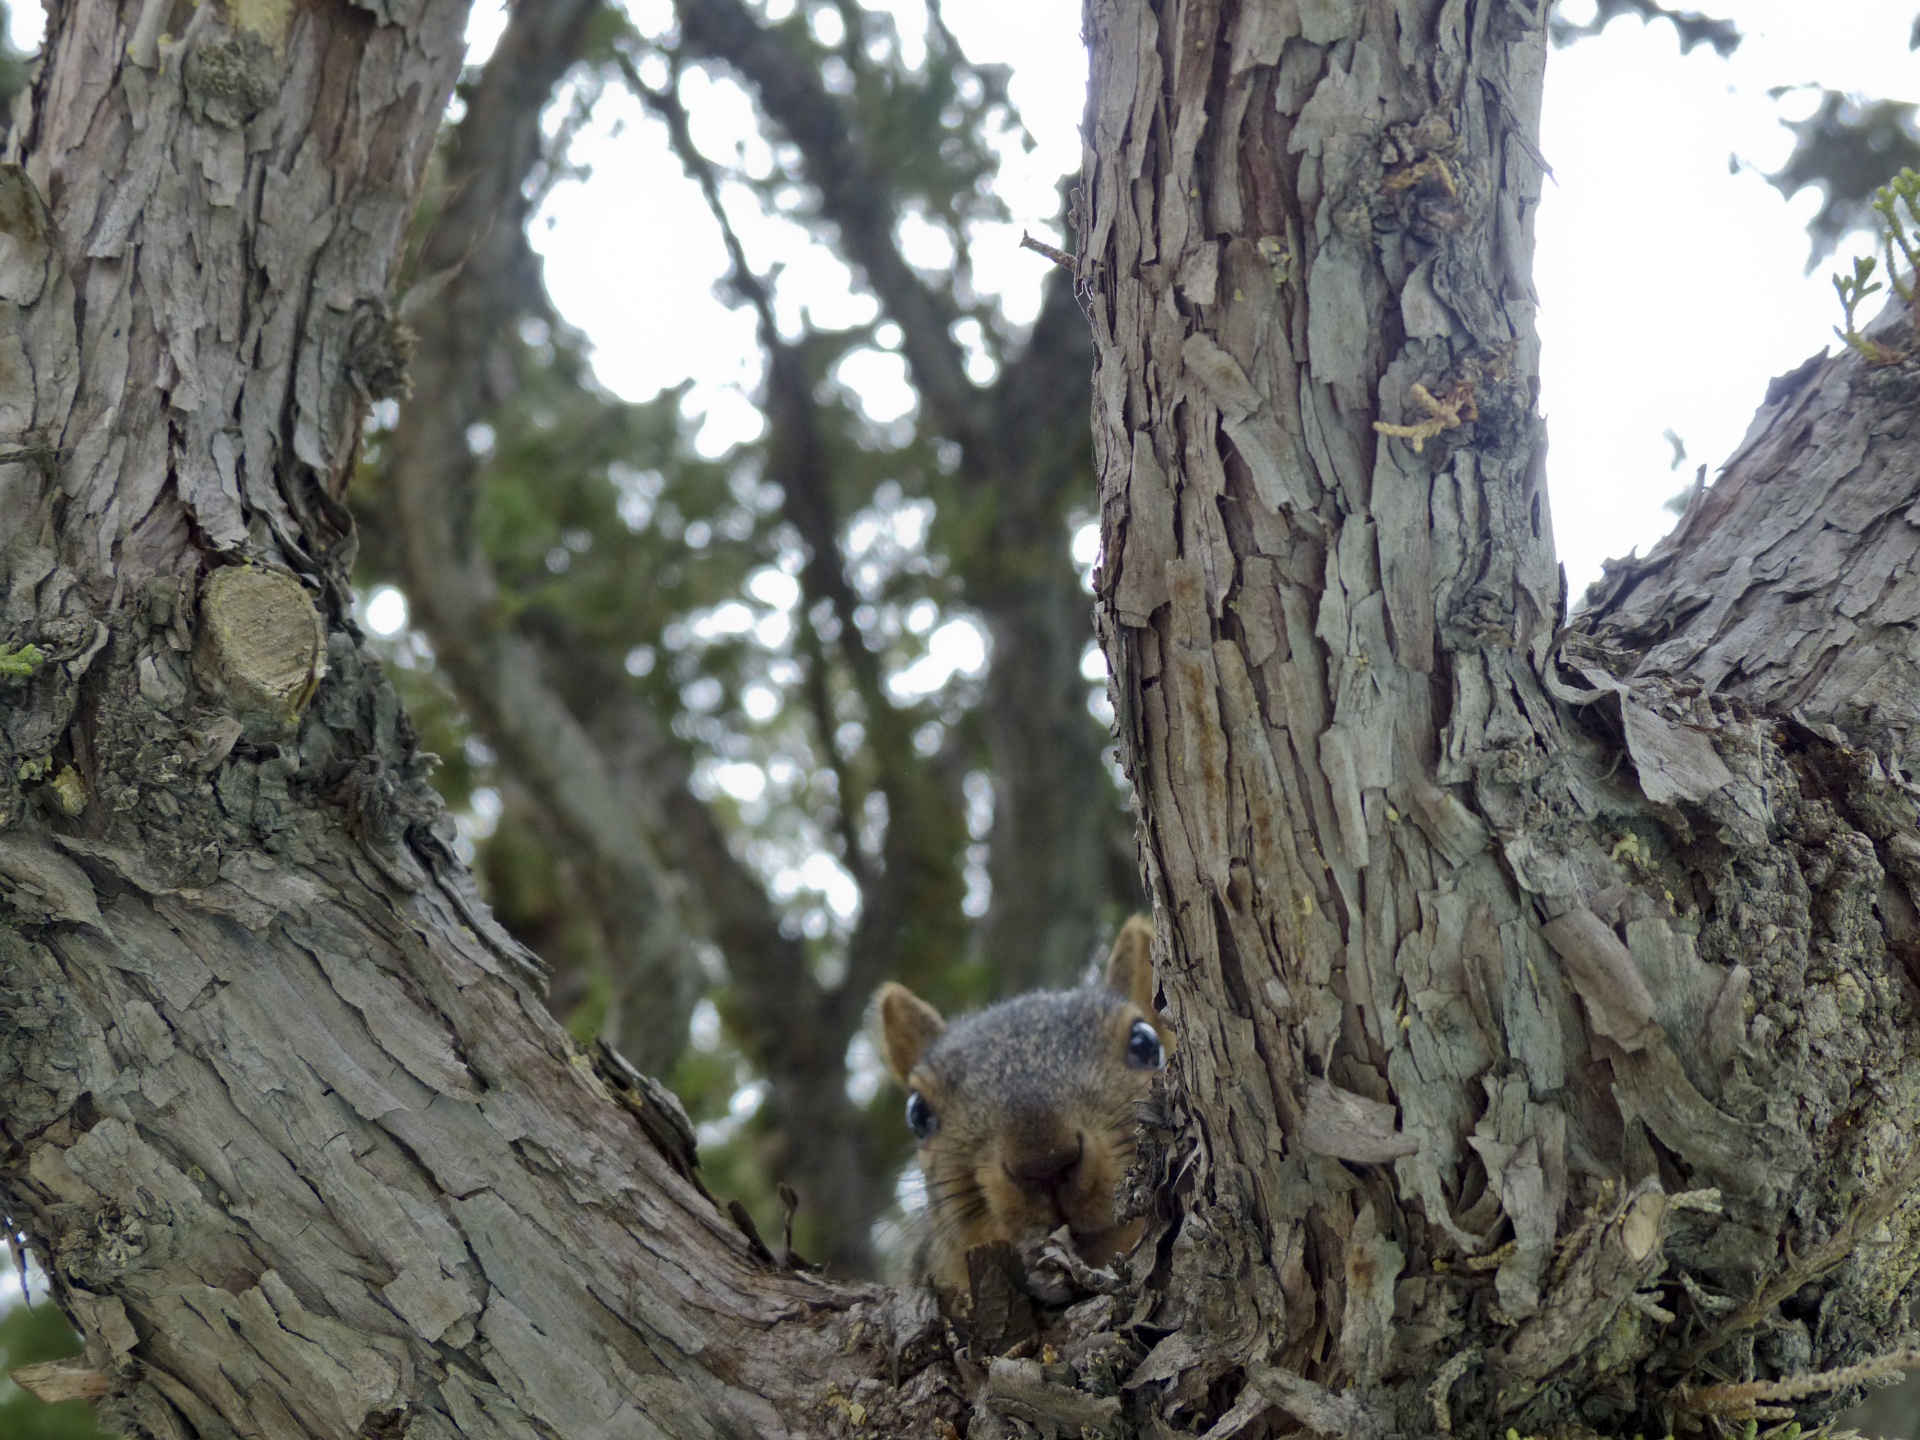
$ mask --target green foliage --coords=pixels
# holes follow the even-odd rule
[[[882,778],[870,738],[875,719],[797,599],[804,552],[766,473],[765,441],[710,459],[697,453],[677,390],[635,406],[595,386],[578,340],[548,323],[529,323],[508,344],[515,384],[489,417],[473,528],[500,581],[502,610],[620,667],[619,679],[653,705],[694,761],[704,791],[806,941],[823,977],[840,966],[846,928],[817,890],[779,888],[815,852],[879,847],[874,798]],[[598,934],[570,898],[544,839],[495,758],[476,736],[420,639],[406,635],[387,645],[390,670],[427,748],[443,758],[434,779],[471,840],[479,883],[502,924],[554,967],[554,1010],[583,1041],[604,1023],[608,993]],[[805,350],[821,396],[822,430],[863,634],[844,638],[876,652],[884,673],[896,674],[924,657],[927,633],[956,598],[945,557],[927,547],[936,505],[910,496],[942,478],[930,444],[911,434],[885,445],[829,376],[857,335],[813,334]],[[705,1051],[689,1048],[671,1080],[701,1130],[707,1183],[748,1205],[771,1238],[780,1232],[769,1161],[780,1140],[759,1116],[741,1119],[734,1106],[756,1077],[737,1044],[725,1031]],[[965,833],[955,812],[953,833],[933,838],[934,854],[899,941],[903,970],[944,1002],[976,1001],[992,989],[977,976],[947,984],[958,942],[921,931],[958,922]],[[951,727],[964,754],[980,750],[968,713],[977,688],[963,680],[888,717],[913,734]],[[730,796],[712,777],[727,766],[755,766],[766,780],[759,798]],[[909,1149],[889,1094],[880,1126],[886,1155],[903,1160]],[[358,498],[375,504],[380,431],[371,430]],[[498,823],[488,831],[475,807],[477,796],[500,791]],[[824,1253],[803,1212],[796,1241],[803,1253]],[[733,1013],[725,985],[712,994],[720,1016]],[[359,577],[369,590],[385,580],[376,564]]]
[[[7,645],[0,644],[0,675],[22,678],[31,676],[46,657],[35,645],[28,643],[17,648]]]
[[[970,63],[935,10],[931,11],[925,60],[917,67],[906,66],[897,21],[884,11],[865,9],[854,0],[813,0],[774,27],[796,54],[823,72],[828,89],[841,96],[850,132],[860,138],[877,170],[888,175],[895,188],[886,199],[890,209],[915,211],[944,223],[957,246],[965,248],[960,226],[967,220],[1004,217],[1005,208],[990,188],[998,164],[991,141],[1003,133],[1022,133],[1007,92],[1008,68]],[[778,207],[809,220],[806,181],[791,164],[777,163],[769,176],[752,181]],[[823,44],[816,35],[837,33],[837,43]]]
[[[1875,191],[1871,208],[1880,221],[1881,240],[1888,269],[1889,282],[1901,298],[1910,302],[1914,299],[1913,273],[1920,256],[1920,237],[1909,234],[1909,224],[1920,224],[1920,172],[1905,167],[1886,184]],[[1907,274],[1904,280],[1900,272],[1900,261],[1905,261]]]
[[[1879,221],[1878,241],[1884,253],[1886,279],[1900,299],[1913,304],[1915,263],[1920,262],[1920,234],[1911,233],[1910,227],[1920,226],[1920,173],[1908,167],[1874,192],[1870,209]],[[1874,277],[1879,263],[1872,255],[1856,258],[1853,276],[1833,275],[1833,283],[1843,308],[1843,324],[1834,332],[1871,364],[1882,366],[1897,363],[1907,355],[1865,337],[1860,330],[1856,313],[1861,302],[1884,288]]]
[[[1843,308],[1843,325],[1836,328],[1836,333],[1851,346],[1871,359],[1875,358],[1857,329],[1856,312],[1862,300],[1884,288],[1872,278],[1878,264],[1873,256],[1856,257],[1853,276],[1833,275],[1832,281]]]
[[[59,1311],[49,1304],[20,1305],[0,1313],[0,1436],[8,1440],[107,1440],[94,1421],[92,1406],[81,1400],[49,1405],[23,1392],[6,1378],[7,1372],[20,1366],[71,1357],[80,1353],[80,1342]]]

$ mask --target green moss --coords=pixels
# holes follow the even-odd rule
[[[45,660],[45,654],[35,645],[28,643],[17,648],[7,645],[0,645],[0,676],[10,676],[23,678],[31,676]]]

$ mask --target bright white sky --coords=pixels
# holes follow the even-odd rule
[[[1791,141],[1778,119],[1810,110],[1811,98],[1769,99],[1769,88],[1817,83],[1880,98],[1920,96],[1920,60],[1907,48],[1917,0],[1722,0],[1699,7],[1737,20],[1748,37],[1730,61],[1701,46],[1683,59],[1671,26],[1619,19],[1603,35],[1552,56],[1542,147],[1557,176],[1541,208],[1537,270],[1555,531],[1576,595],[1606,557],[1649,545],[1671,521],[1661,504],[1688,483],[1697,462],[1716,467],[1741,437],[1767,381],[1830,342],[1838,310],[1828,276],[1847,256],[1803,275],[1813,191],[1785,202],[1758,172],[1779,167]],[[757,431],[748,397],[760,369],[749,318],[712,297],[723,263],[716,230],[652,124],[626,96],[611,92],[575,148],[589,175],[556,186],[534,228],[555,303],[592,340],[601,381],[633,400],[690,378],[689,410],[705,415],[701,448],[713,451]],[[1078,165],[1083,66],[1077,0],[965,0],[946,17],[973,58],[1013,66],[1013,96],[1038,146],[1030,156],[1009,142],[1002,191],[1013,220],[974,237],[980,288],[1001,294],[1016,320],[1033,314],[1046,262],[1015,247],[1021,228],[1048,234],[1057,175]],[[844,266],[735,194],[730,208],[757,265],[784,264],[779,293],[789,325],[804,305],[820,323],[840,325],[872,318],[872,302],[852,291]],[[766,155],[741,92],[696,76],[689,97],[703,149],[759,167]],[[877,420],[901,414],[911,402],[898,356],[871,350],[851,357],[842,372]],[[505,20],[499,0],[479,0],[472,37],[483,54]],[[637,22],[655,32],[668,22],[668,0],[628,0]],[[907,230],[910,254],[937,264],[943,247],[925,225]],[[40,21],[30,3],[14,8],[15,43],[34,45]],[[918,0],[888,0],[912,55]],[[1690,457],[1676,470],[1665,430],[1680,434]]]
[[[1671,26],[1618,20],[1601,36],[1553,54],[1547,74],[1543,150],[1557,177],[1541,206],[1537,268],[1543,342],[1543,408],[1549,423],[1549,476],[1556,536],[1576,597],[1604,558],[1647,547],[1673,520],[1661,507],[1706,462],[1710,478],[1741,438],[1769,380],[1831,343],[1840,312],[1829,275],[1865,247],[1861,236],[1807,277],[1805,222],[1819,205],[1815,190],[1786,201],[1758,172],[1777,169],[1792,147],[1780,115],[1800,118],[1814,107],[1811,97],[1768,98],[1769,88],[1816,83],[1878,98],[1920,99],[1920,60],[1907,47],[1915,0],[1725,0],[1693,7],[1736,19],[1748,37],[1729,61],[1702,45],[1682,59]],[[1690,458],[1674,472],[1667,428],[1682,436]]]
[[[1556,174],[1541,208],[1537,270],[1555,531],[1576,597],[1606,557],[1649,545],[1673,520],[1661,504],[1690,482],[1697,463],[1716,467],[1739,441],[1768,381],[1830,342],[1839,311],[1828,276],[1845,257],[1804,275],[1814,191],[1787,202],[1760,175],[1782,164],[1792,140],[1779,121],[1811,110],[1812,97],[1770,100],[1769,88],[1817,83],[1882,98],[1920,95],[1920,63],[1907,47],[1915,0],[1723,0],[1700,7],[1738,20],[1748,37],[1730,61],[1701,46],[1683,59],[1671,26],[1620,19],[1601,36],[1553,54],[1548,75],[1543,149]],[[600,378],[636,399],[691,376],[690,408],[706,411],[705,448],[751,433],[757,422],[744,398],[758,373],[749,320],[711,298],[722,257],[699,200],[635,105],[612,105],[578,149],[594,173],[555,191],[536,230],[556,303],[593,338]],[[1077,0],[968,0],[945,11],[970,56],[1014,66],[1013,95],[1037,144],[1003,188],[1014,222],[975,241],[982,288],[1002,292],[1016,318],[1033,314],[1045,262],[1013,247],[1021,228],[1047,233],[1057,173],[1078,166],[1083,67]],[[823,324],[870,319],[871,305],[848,290],[845,271],[818,249],[789,262],[780,282],[790,313],[804,302]],[[744,142],[749,164],[760,148],[744,98],[727,86],[709,86],[704,149],[721,156]],[[909,402],[897,358],[868,353],[852,373],[876,419],[899,413]],[[779,230],[737,203],[732,213],[760,264],[775,255]],[[1666,429],[1680,434],[1690,457],[1676,471]]]

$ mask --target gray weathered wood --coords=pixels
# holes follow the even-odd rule
[[[84,1334],[114,1422],[153,1437],[476,1437],[936,1433],[936,1421],[1214,1433],[1663,1432],[1723,1375],[1787,1375],[1889,1349],[1920,1254],[1911,1187],[1920,1098],[1910,977],[1917,831],[1896,706],[1805,708],[1854,636],[1776,659],[1803,718],[1775,716],[1763,651],[1730,646],[1742,614],[1813,635],[1782,606],[1817,592],[1860,633],[1892,632],[1905,561],[1858,558],[1897,532],[1912,373],[1832,361],[1776,395],[1723,498],[1585,629],[1565,632],[1542,487],[1527,268],[1544,9],[1453,0],[1097,0],[1083,258],[1098,357],[1095,415],[1106,549],[1099,599],[1180,1048],[1124,1202],[1150,1214],[1130,1283],[1094,1275],[1053,1353],[925,1364],[934,1320],[923,1298],[836,1286],[770,1267],[688,1179],[682,1130],[659,1092],[581,1056],[543,1010],[529,959],[489,921],[453,859],[402,715],[347,621],[339,499],[364,395],[390,381],[398,345],[383,302],[432,126],[458,62],[459,5],[198,7],[176,41],[161,7],[66,6],[0,201],[0,478],[0,1104],[7,1199]],[[300,587],[326,639],[262,687],[213,683],[263,628],[214,624],[235,561]],[[1735,575],[1709,544],[1737,520],[1792,547],[1744,571],[1726,617],[1650,603],[1662,575]],[[1684,656],[1644,657],[1698,614]]]
[[[1544,6],[1091,0],[1086,17],[1095,59],[1080,274],[1092,291],[1104,547],[1100,611],[1162,933],[1182,1106],[1168,1163],[1191,1197],[1163,1214],[1151,1289],[1174,1332],[1145,1372],[1164,1416],[1212,1419],[1207,1386],[1273,1359],[1320,1389],[1259,1383],[1266,1400],[1309,1428],[1414,1432],[1442,1428],[1664,1432],[1695,1366],[1779,1374],[1890,1348],[1920,1245],[1900,1184],[1914,1173],[1916,1021],[1902,955],[1914,906],[1887,874],[1914,842],[1915,809],[1890,738],[1914,688],[1881,654],[1906,642],[1865,617],[1901,584],[1916,469],[1895,459],[1912,380],[1840,361],[1763,412],[1745,456],[1801,446],[1808,461],[1729,535],[1744,460],[1695,507],[1712,542],[1663,551],[1613,584],[1606,656],[1587,638],[1555,648],[1564,608],[1543,489],[1530,266]],[[1822,738],[1788,735],[1703,687],[1782,711],[1816,695]],[[1886,1224],[1879,1244],[1793,1261],[1865,1221]],[[1821,1297],[1817,1326],[1772,1307],[1804,1284]],[[1218,1434],[1255,1418],[1243,1402]]]
[[[386,302],[437,120],[464,53],[465,4],[446,0],[366,7],[202,4],[173,36],[164,5],[77,5],[59,12],[14,165],[0,173],[0,626],[0,981],[0,1120],[6,1135],[5,1203],[85,1338],[111,1424],[150,1437],[675,1436],[799,1433],[891,1364],[884,1296],[770,1268],[689,1178],[662,1092],[633,1089],[624,1107],[543,1007],[535,962],[490,920],[450,849],[451,833],[395,696],[353,631],[344,573],[351,535],[341,503],[366,400],[395,384],[406,345]]]

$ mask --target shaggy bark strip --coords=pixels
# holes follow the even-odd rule
[[[1874,907],[1886,885],[1874,841],[1913,844],[1913,798],[1870,763],[1673,684],[1573,681],[1549,656],[1564,606],[1546,515],[1529,276],[1545,12],[1521,5],[1091,0],[1086,21],[1095,59],[1080,275],[1094,295],[1096,449],[1104,514],[1100,612],[1163,936],[1184,1103],[1164,1172],[1190,1195],[1182,1214],[1164,1211],[1153,1280],[1169,1334],[1134,1376],[1167,1419],[1215,1420],[1232,1435],[1271,1409],[1330,1434],[1664,1427],[1664,1392],[1701,1363],[1774,1375],[1857,1358],[1885,1342],[1920,1255],[1912,1205],[1881,1204],[1905,1172],[1920,1106],[1909,985]],[[1885,1244],[1804,1272],[1792,1262],[1872,1212]],[[1759,1285],[1790,1279],[1795,1306],[1740,1310]]]
[[[1679,524],[1644,558],[1614,563],[1592,593],[1579,627],[1639,655],[1635,674],[1682,677],[1767,710],[1833,726],[1909,777],[1920,770],[1920,665],[1914,644],[1920,613],[1920,514],[1913,511],[1920,444],[1914,433],[1915,365],[1874,368],[1844,348],[1834,357],[1818,356],[1773,383],[1748,435],[1710,488],[1699,488]],[[1895,300],[1870,332],[1892,342],[1911,332],[1908,306]]]
[[[1105,561],[1099,592],[1181,1051],[1127,1201],[1153,1216],[1132,1283],[1043,1250],[1023,1296],[999,1264],[983,1265],[961,1366],[927,1364],[941,1332],[925,1295],[836,1288],[776,1269],[691,1183],[683,1119],[647,1081],[580,1056],[543,1011],[528,959],[476,905],[396,702],[349,627],[339,495],[364,397],[393,385],[400,348],[383,301],[464,16],[453,3],[363,10],[325,1],[301,10],[202,4],[174,40],[164,6],[63,8],[16,167],[0,179],[0,551],[0,1184],[106,1381],[108,1418],[156,1440],[942,1433],[969,1389],[972,1440],[1052,1427],[1214,1434],[1669,1433],[1676,1417],[1735,1422],[1888,1367],[1920,1254],[1913,1201],[1920,1095],[1901,859],[1919,829],[1908,778],[1834,717],[1774,718],[1607,635],[1563,635],[1540,481],[1527,270],[1543,16],[1519,4],[1097,0],[1083,276],[1092,296]],[[1912,376],[1821,369],[1817,403],[1777,393],[1751,453],[1792,457],[1781,494],[1869,520],[1802,533],[1892,536],[1899,467],[1846,456],[1896,448]],[[1788,565],[1740,590],[1755,616],[1801,592]],[[1037,1346],[1036,1313],[1086,1291],[1059,1346]]]
[[[429,1],[390,9],[201,5],[176,40],[164,6],[70,6],[58,15],[19,166],[0,173],[0,349],[9,373],[0,430],[0,1094],[5,1208],[84,1336],[108,1422],[136,1436],[311,1439],[788,1434],[830,1428],[855,1396],[879,1420],[905,1401],[875,1392],[927,1314],[770,1267],[688,1177],[687,1123],[663,1091],[583,1057],[544,1011],[532,959],[493,924],[471,890],[397,700],[351,629],[344,568],[350,530],[338,503],[367,397],[394,387],[404,349],[385,302],[436,119],[461,62],[465,5]],[[940,1411],[938,1371],[902,1391]]]

